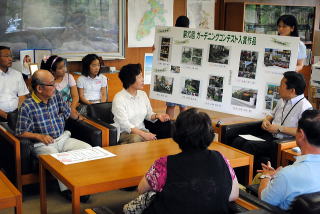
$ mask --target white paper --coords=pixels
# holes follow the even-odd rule
[[[214,29],[214,20],[215,4],[215,0],[188,0],[187,3],[187,15],[190,21],[190,28]]]
[[[116,156],[116,155],[98,146],[96,147],[92,147],[92,148],[76,150],[68,152],[66,152],[51,154],[51,156],[52,156],[61,162],[66,165],[71,164],[83,162],[93,160],[99,159],[112,157]]]
[[[150,47],[154,45],[155,26],[172,26],[173,22],[173,2],[175,1],[169,0],[129,0],[128,3],[128,47]]]
[[[266,141],[263,139],[259,138],[249,134],[247,135],[238,135],[241,137],[247,140],[252,141]]]

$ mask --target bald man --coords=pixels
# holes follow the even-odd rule
[[[70,151],[80,149],[90,148],[90,145],[77,139],[71,138],[71,133],[64,130],[65,120],[70,117],[73,119],[79,119],[79,116],[75,112],[71,113],[71,109],[66,102],[64,102],[59,92],[55,90],[54,82],[54,77],[48,70],[38,70],[33,75],[31,81],[33,92],[31,97],[26,99],[19,110],[19,112],[16,127],[16,134],[18,137],[30,139],[33,144],[33,148],[32,152],[37,156],[44,154],[50,154]],[[64,196],[69,200],[71,200],[71,193],[66,186],[59,182],[60,188]],[[81,198],[82,203],[88,200],[88,196],[87,196]]]

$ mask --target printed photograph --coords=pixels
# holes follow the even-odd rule
[[[217,76],[210,76],[209,80],[209,84],[207,90],[207,100],[215,101],[220,102],[222,102],[223,92],[223,77]]]
[[[265,48],[264,61],[264,65],[267,67],[275,66],[276,67],[285,68],[285,69],[289,68],[291,53],[291,51],[290,50],[286,50],[276,49]]]
[[[185,95],[197,96],[197,97],[199,96],[200,84],[200,80],[188,79],[182,79],[184,80],[183,83],[184,81],[183,87],[181,93]]]
[[[273,110],[276,106],[278,101],[279,101],[280,97],[279,90],[279,85],[273,84],[267,84],[267,92],[265,96],[265,109],[269,110]]]
[[[202,62],[202,56],[203,50],[198,48],[184,47],[183,46],[182,52],[181,63],[185,64],[201,66]]]
[[[174,73],[180,73],[180,66],[171,66],[171,72]]]
[[[169,61],[170,55],[171,39],[171,38],[166,37],[162,37],[161,39],[160,48],[159,59],[160,61],[164,61],[169,62],[170,60]]]
[[[221,45],[216,45],[210,44],[209,53],[208,62],[215,63],[223,64],[227,64],[229,63],[229,59],[230,47],[228,47]]]
[[[250,51],[242,50],[241,53],[240,57],[240,61],[239,68],[238,77],[248,78],[251,79],[255,79],[256,75],[257,62],[258,58],[258,52],[254,51]]]
[[[154,82],[154,86],[153,90],[157,92],[169,94],[172,94],[173,88],[173,86],[174,78],[170,77],[163,76],[159,75],[155,75]]]
[[[252,108],[256,108],[257,94],[257,90],[253,89],[252,89],[241,87],[236,86],[232,88],[232,95],[231,104],[243,107]]]

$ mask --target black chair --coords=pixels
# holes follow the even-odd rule
[[[16,122],[17,117],[17,113],[10,113],[8,116],[8,123],[1,123],[2,128],[0,128],[0,138],[1,146],[0,157],[3,162],[3,169],[11,181],[16,184],[17,188],[22,192],[22,186],[38,182],[38,158],[33,155],[32,150],[32,145],[29,139],[20,139],[15,136],[14,133]],[[65,129],[70,131],[73,137],[88,143],[92,146],[102,146],[102,131],[99,129],[83,121],[77,121],[69,118],[66,122]]]
[[[227,145],[231,145],[235,138],[242,134],[250,134],[256,136],[262,135],[265,131],[261,129],[262,121],[254,121],[252,122],[241,123],[226,125],[222,126],[221,131],[221,142]],[[270,160],[273,166],[280,166],[281,154],[281,150],[292,148],[296,146],[295,139],[293,136],[292,138],[290,138],[275,140],[272,142],[274,149],[271,157],[262,157],[262,159],[266,160]]]
[[[112,102],[106,102],[104,103],[100,103],[88,105],[88,119],[89,119],[109,129],[109,146],[115,145],[119,144],[117,142],[117,128],[111,125],[114,121],[113,119],[114,117],[112,111],[111,112],[112,106]],[[145,120],[144,121],[145,127],[151,132],[157,135],[157,139],[162,139],[171,137],[171,132],[172,122],[170,121],[164,122],[160,122],[158,119],[156,122],[152,122]]]
[[[284,211],[277,207],[271,205],[261,200],[257,197],[242,190],[240,190],[240,198],[260,208],[261,209],[245,212],[243,213],[248,214],[264,214],[262,213],[271,214],[286,214],[284,213],[291,214],[319,214],[320,212],[320,192],[310,193],[301,195],[296,197],[292,203],[291,206],[288,211]]]
[[[113,119],[113,115],[111,111],[112,107],[112,102],[107,102],[103,103],[99,103],[88,105],[87,110],[87,118],[109,129],[109,141],[108,145],[110,146],[117,145],[117,129],[114,125],[110,125],[114,123]]]

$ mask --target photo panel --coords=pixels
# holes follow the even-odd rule
[[[218,76],[209,76],[209,83],[207,89],[207,94],[206,99],[211,101],[222,102],[223,94],[223,79],[225,78]]]
[[[153,90],[157,92],[169,94],[172,94],[173,90],[173,85],[174,79],[173,77],[169,77],[160,75],[155,75],[154,79],[154,83]]]
[[[198,80],[190,78],[182,78],[182,85],[181,94],[184,95],[188,95],[192,96],[199,97],[200,93],[200,80]]]
[[[257,96],[257,90],[255,89],[246,88],[237,86],[233,86],[232,89],[232,93],[231,104],[234,105],[242,107],[251,108],[256,108]]]
[[[278,84],[268,83],[267,82],[266,89],[267,87],[265,98],[265,109],[268,110],[273,110],[276,106],[280,98],[279,89],[280,86]]]
[[[229,63],[230,59],[229,60],[230,52],[231,47],[227,47],[222,45],[218,45],[210,44],[209,48],[209,52],[208,61],[210,63],[214,63],[226,65]]]
[[[239,69],[238,73],[238,77],[246,78],[251,79],[255,79],[256,75],[257,64],[258,56],[258,52],[256,51],[241,50],[240,57]]]
[[[171,48],[172,38],[168,37],[160,37],[160,43],[159,60],[161,61],[170,62],[171,52]]]
[[[180,73],[181,69],[180,70],[180,66],[175,66],[171,65],[171,72],[174,73]]]
[[[193,65],[197,66],[201,66],[202,64],[203,49],[199,48],[187,47],[182,47],[181,60],[181,64]]]
[[[264,59],[264,65],[269,68],[279,68],[288,69],[290,65],[291,51],[289,50],[275,49],[269,48],[265,48]]]

